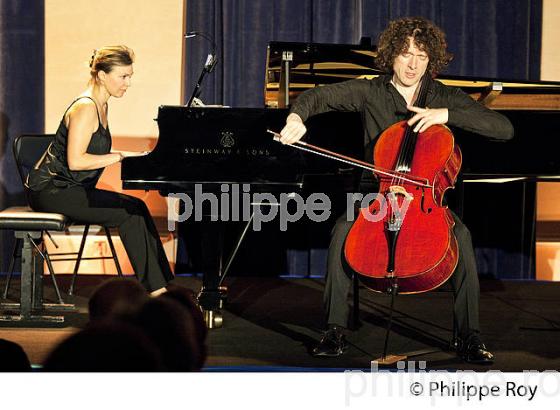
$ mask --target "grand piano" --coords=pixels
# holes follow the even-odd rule
[[[144,157],[124,158],[122,166],[123,189],[158,190],[161,194],[205,192],[219,194],[237,185],[249,192],[290,193],[325,192],[336,198],[355,189],[360,174],[348,166],[283,146],[273,140],[267,129],[278,131],[282,128],[291,101],[308,88],[353,78],[371,78],[380,74],[374,64],[375,47],[367,45],[347,45],[271,42],[268,47],[265,80],[265,108],[234,108],[161,106],[158,113],[159,139],[153,151]],[[505,247],[509,255],[518,255],[511,263],[503,265],[508,269],[518,270],[520,278],[534,275],[535,182],[542,180],[560,180],[560,159],[551,140],[560,137],[560,83],[518,81],[442,76],[438,79],[448,85],[462,88],[474,99],[505,114],[515,126],[515,139],[505,142],[494,141],[459,130],[452,130],[464,154],[461,178],[456,194],[450,200],[472,231],[476,247],[477,243],[483,248]],[[216,238],[223,238],[223,223],[209,222],[201,234],[207,243],[216,248],[207,255],[203,271],[203,284],[199,297],[208,325],[212,327],[222,325],[219,310],[227,292],[223,280],[250,224],[248,220],[227,260],[222,257],[223,250]],[[357,158],[363,158],[363,131],[359,117],[353,113],[328,113],[309,118],[306,141]],[[481,182],[514,182],[518,184],[481,184]],[[204,214],[209,219],[216,210],[205,210]],[[342,143],[340,124],[346,124]],[[513,225],[518,232],[511,233]]]

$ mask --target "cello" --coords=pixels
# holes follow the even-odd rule
[[[437,288],[449,278],[457,266],[458,258],[458,244],[453,232],[454,221],[451,212],[443,203],[446,190],[454,187],[461,165],[461,151],[455,143],[451,131],[445,125],[434,125],[421,133],[415,132],[406,120],[392,125],[381,134],[374,148],[374,163],[380,168],[393,170],[392,175],[381,175],[379,193],[369,207],[361,210],[346,239],[344,253],[349,266],[360,275],[361,281],[372,290],[381,292],[410,293],[421,293]],[[425,107],[429,82],[426,73],[420,84],[415,106]],[[424,186],[409,183],[408,174],[426,182]]]
[[[461,152],[449,128],[443,125],[433,125],[422,133],[415,132],[407,123],[414,113],[410,113],[409,118],[393,125],[383,132],[375,145],[373,163],[357,160],[299,140],[290,146],[298,149],[339,161],[371,171],[379,177],[380,187],[369,207],[361,209],[347,236],[344,249],[345,258],[349,265],[359,276],[362,283],[373,291],[393,293],[422,293],[439,287],[451,276],[458,263],[458,245],[453,230],[454,222],[451,212],[444,203],[444,192],[454,187],[462,162]],[[415,106],[425,107],[430,75],[426,73],[420,83]],[[276,141],[280,141],[281,135],[268,129]]]

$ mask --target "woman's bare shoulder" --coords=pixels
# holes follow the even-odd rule
[[[98,119],[97,114],[97,107],[95,103],[92,99],[82,96],[77,99],[72,105],[67,112],[64,119],[67,126],[68,126],[70,122],[75,123],[79,123],[83,125],[91,124],[92,127],[96,127]]]

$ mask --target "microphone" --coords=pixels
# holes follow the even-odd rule
[[[185,39],[187,39],[199,36],[203,38],[207,41],[211,43],[212,47],[211,51],[208,55],[203,68],[201,72],[197,82],[194,88],[193,92],[186,105],[187,107],[191,107],[194,101],[199,97],[201,90],[203,80],[206,74],[211,73],[214,69],[217,63],[216,50],[216,43],[212,37],[203,32],[195,31],[188,31],[184,36]]]
[[[211,53],[208,54],[206,61],[204,65],[204,69],[207,73],[211,73],[214,69],[217,63],[216,48],[216,44],[213,38],[207,34],[203,32],[197,31],[188,31],[184,36],[185,39],[193,38],[199,36],[210,42],[212,46]]]

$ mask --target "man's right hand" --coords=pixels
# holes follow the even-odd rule
[[[294,144],[302,138],[306,132],[306,128],[300,116],[292,112],[287,118],[285,127],[281,130],[280,135],[281,135],[280,142],[284,144]]]

